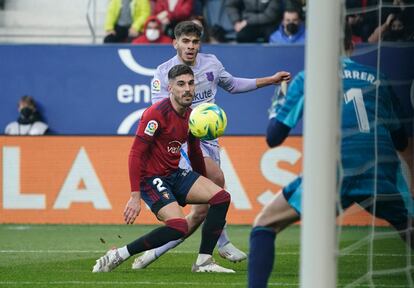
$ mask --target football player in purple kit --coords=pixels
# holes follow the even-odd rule
[[[212,54],[199,53],[201,43],[200,39],[202,31],[201,27],[191,21],[183,21],[178,24],[175,29],[175,39],[173,43],[174,47],[177,51],[177,55],[157,67],[154,77],[151,83],[152,104],[168,97],[168,93],[167,88],[168,84],[167,73],[172,66],[179,64],[185,64],[190,66],[194,72],[195,76],[195,96],[193,100],[192,107],[196,106],[202,103],[214,103],[218,86],[231,93],[239,93],[251,91],[265,86],[279,84],[283,81],[290,81],[290,73],[282,71],[278,72],[271,76],[254,79],[250,79],[234,77],[226,71],[221,62]],[[207,177],[220,187],[224,187],[225,182],[223,173],[220,167],[220,159],[218,139],[207,141],[201,141],[201,147],[204,157],[206,168]],[[142,255],[136,258],[132,266],[133,269],[141,269],[146,267],[169,250],[183,242],[185,237],[183,237],[158,248],[147,251]],[[246,254],[234,246],[230,241],[224,228],[217,243],[220,256],[234,262],[238,262],[247,258]],[[191,213],[186,218],[189,224],[189,232],[186,237],[192,234],[203,221],[207,215],[208,205],[193,205]],[[185,168],[190,168],[188,161],[186,145],[183,145],[182,150],[183,157],[181,158],[180,167]]]
[[[131,186],[131,195],[124,211],[124,219],[127,224],[133,224],[141,209],[141,197],[160,221],[164,222],[164,226],[155,229],[132,242],[120,248],[111,250],[97,260],[91,272],[110,272],[131,256],[181,238],[187,234],[189,226],[181,207],[187,204],[203,204],[210,205],[202,231],[202,237],[198,257],[192,268],[192,272],[211,272],[234,273],[234,270],[224,268],[215,263],[212,257],[213,251],[225,223],[225,219],[230,202],[230,194],[205,177],[206,173],[203,154],[200,148],[200,141],[189,132],[188,121],[195,90],[194,74],[189,66],[181,64],[172,67],[168,72],[169,86],[168,84],[169,97],[149,107],[142,115],[129,156],[129,174]],[[188,154],[193,170],[179,168],[181,144],[188,142]]]

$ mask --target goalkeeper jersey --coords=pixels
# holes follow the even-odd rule
[[[400,108],[396,96],[392,91],[383,75],[378,83],[376,69],[355,62],[348,58],[342,60],[343,91],[341,112],[342,116],[341,123],[341,150],[342,166],[345,176],[360,174],[374,166],[376,161],[380,163],[399,162],[398,158],[389,132],[401,128],[397,112]],[[302,116],[304,103],[304,83],[305,75],[303,71],[294,78],[289,86],[284,104],[275,111],[277,120],[292,128],[296,125]],[[377,100],[377,82],[379,85]]]

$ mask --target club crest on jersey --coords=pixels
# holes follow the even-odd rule
[[[214,76],[213,72],[206,72],[207,80],[211,82],[214,80]]]
[[[151,82],[151,89],[152,93],[159,93],[161,90],[161,81],[158,79],[153,79]]]
[[[153,136],[156,131],[158,127],[158,123],[154,120],[150,120],[147,124],[146,129],[145,127],[144,133],[150,136]]]

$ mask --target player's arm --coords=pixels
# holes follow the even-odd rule
[[[130,151],[128,164],[129,168],[129,175],[131,191],[130,197],[124,210],[124,219],[127,224],[133,224],[141,209],[141,194],[140,189],[142,166],[144,165],[140,162],[144,159],[148,152],[149,148],[154,140],[154,136],[157,132],[159,120],[158,120],[156,115],[149,113],[147,109],[143,114],[135,136],[133,144]]]
[[[290,82],[291,76],[289,72],[284,71],[280,71],[271,76],[261,78],[257,78],[256,80],[256,84],[257,88],[259,88],[271,85],[277,85],[282,83],[282,81]]]
[[[282,105],[276,105],[275,108],[274,115],[269,121],[267,129],[266,140],[269,147],[275,147],[282,144],[288,136],[292,128],[296,126],[303,114],[304,92],[304,75],[301,71],[294,79],[286,92],[286,95]]]
[[[388,108],[387,110],[389,114],[386,120],[394,146],[397,151],[403,151],[407,148],[408,144],[408,137],[405,125],[406,119],[410,119],[405,114],[403,108],[399,99],[395,93],[391,85],[385,84],[384,86],[380,86],[380,91],[381,95],[383,95],[382,99],[386,98],[385,99],[389,101],[389,103],[385,104]],[[388,83],[387,79],[383,74],[381,77],[383,83]]]
[[[141,208],[141,194],[140,190],[141,174],[141,160],[145,154],[149,147],[149,143],[144,139],[137,135],[136,135],[132,146],[130,151],[128,164],[129,168],[129,175],[131,190],[131,194],[129,199],[124,210],[124,219],[126,224],[133,224],[135,218],[139,215]]]
[[[278,72],[271,76],[260,78],[255,79],[247,78],[233,77],[230,73],[226,71],[222,64],[217,59],[217,64],[219,67],[219,81],[218,85],[227,91],[233,94],[251,91],[260,88],[271,85],[275,85],[280,84],[284,81],[289,82],[291,77],[290,73],[285,71]]]
[[[269,121],[267,129],[266,139],[268,146],[272,148],[281,145],[288,136],[291,129],[292,128],[288,126],[281,122],[275,118],[271,118]]]
[[[202,175],[206,177],[206,171],[204,159],[200,146],[200,140],[194,136],[190,133],[189,135],[188,142],[188,156],[192,166],[193,170]]]

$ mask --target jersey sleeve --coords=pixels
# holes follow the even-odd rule
[[[381,100],[383,103],[385,117],[382,119],[387,128],[391,131],[395,131],[401,128],[402,124],[400,123],[404,120],[403,111],[400,102],[397,96],[394,92],[386,77],[382,75],[381,80],[381,84],[379,93],[380,93]]]
[[[211,59],[210,61],[215,64],[218,75],[218,85],[225,90],[230,93],[237,93],[250,91],[256,89],[256,79],[239,78],[235,77],[228,72],[226,70],[223,65],[214,55],[210,55]]]
[[[152,80],[151,81],[151,98],[152,104],[153,104],[168,97],[169,93],[168,92],[168,78],[166,72],[163,72],[163,69],[159,66],[156,70],[156,71]]]
[[[288,88],[285,98],[284,104],[276,107],[277,111],[275,111],[276,116],[276,120],[291,128],[295,127],[301,118],[302,118],[304,105],[304,72],[300,72],[292,81]]]
[[[154,141],[154,140],[161,129],[160,127],[161,119],[160,115],[154,109],[150,109],[145,111],[138,126],[135,138],[132,146],[130,151],[128,164],[129,166],[129,174],[131,191],[140,191],[141,173],[143,163],[141,161],[147,153],[148,150]]]

